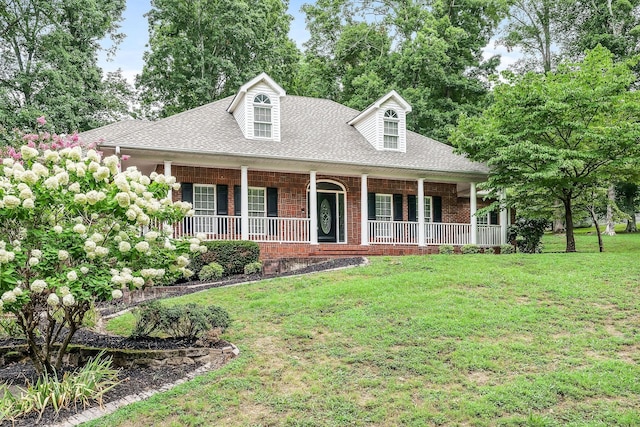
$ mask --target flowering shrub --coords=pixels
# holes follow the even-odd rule
[[[166,197],[170,188],[178,189],[174,178],[156,174],[146,177],[133,167],[121,172],[117,156],[105,157],[90,147],[83,147],[76,136],[64,137],[43,133],[25,135],[7,150],[0,167],[0,312],[13,313],[28,342],[35,367],[41,373],[59,370],[67,346],[93,301],[103,301],[122,297],[122,289],[147,287],[165,276],[190,276],[188,254],[206,251],[198,239],[170,240],[162,225],[176,222],[191,212],[191,204],[172,201]]]

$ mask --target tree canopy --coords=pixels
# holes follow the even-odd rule
[[[523,209],[533,206],[552,206],[554,200],[561,200],[564,207],[567,233],[566,251],[576,251],[573,233],[573,206],[576,201],[597,186],[617,180],[621,181],[631,174],[640,154],[640,92],[628,90],[636,79],[632,70],[633,62],[614,62],[612,53],[600,46],[588,52],[584,60],[577,63],[561,63],[556,71],[543,74],[530,72],[523,75],[509,75],[509,82],[497,85],[494,91],[494,104],[478,117],[465,117],[451,137],[459,151],[478,161],[487,162],[491,169],[487,186],[494,191],[505,188],[510,188],[510,204]]]
[[[30,127],[39,116],[46,115],[57,126],[56,131],[63,132],[81,131],[93,128],[117,119],[127,112],[128,88],[121,76],[117,72],[105,77],[97,64],[97,52],[101,49],[99,41],[110,35],[117,41],[121,36],[117,31],[125,5],[125,0],[105,0],[98,2],[85,2],[74,0],[6,0],[0,4],[0,124],[9,129]]]
[[[186,2],[171,0],[151,0],[152,9],[148,14],[150,31],[149,50],[144,55],[145,65],[136,83],[141,92],[142,105],[147,108],[147,112],[163,117],[196,107],[234,93],[246,81],[264,71],[285,86],[293,78],[293,69],[299,58],[299,51],[288,35],[291,17],[287,13],[287,2],[279,0],[226,0],[222,1],[196,0]]]

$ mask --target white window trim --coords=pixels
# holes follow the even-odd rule
[[[376,229],[376,237],[389,238],[393,236],[392,230],[394,229],[392,224],[394,216],[393,207],[393,195],[389,194],[375,193],[376,201],[376,221],[383,221],[388,223],[377,224]],[[378,215],[378,197],[383,197],[389,201],[390,210],[390,214],[388,219],[384,219]]]
[[[213,211],[213,213],[207,213],[206,215],[217,215],[217,201],[216,186],[213,184],[193,184],[193,208],[196,213],[198,210]],[[203,209],[196,206],[196,188],[213,188],[213,209]]]
[[[261,215],[252,215],[252,213],[259,213],[256,211],[251,211],[251,201],[249,200],[247,215],[250,219],[250,224],[249,233],[253,235],[266,235],[267,233],[267,191],[266,187],[248,187],[248,193],[252,190],[259,190],[263,192],[263,203],[264,209],[261,213]],[[251,218],[265,218],[264,220],[259,222],[251,221]],[[258,229],[256,230],[255,226],[258,226]],[[250,225],[253,224],[253,227]]]
[[[400,151],[400,117],[397,111],[393,109],[386,109],[383,115],[383,127],[382,148],[383,150],[396,151]],[[385,130],[385,126],[387,122],[391,123],[395,123],[397,126],[397,131],[396,135],[388,134]],[[396,147],[385,147],[385,137],[396,137]],[[395,117],[387,116],[389,112],[395,113]]]
[[[427,220],[427,216],[425,211],[425,223],[432,223],[433,221],[433,196],[424,196],[425,208],[426,206],[426,201],[429,200],[429,217],[428,215],[429,220]],[[417,211],[417,206],[416,209]]]
[[[254,96],[252,105],[253,107],[253,137],[256,139],[273,140],[274,126],[273,113],[272,109],[273,105],[271,102],[271,98],[267,95],[262,93],[259,93]],[[270,110],[270,117],[271,121],[268,122],[264,121],[258,121],[256,118],[256,108],[262,108]],[[256,124],[266,124],[270,125],[270,136],[260,136],[256,135]],[[269,103],[260,102],[256,102],[256,98],[260,96],[265,96],[269,101]]]

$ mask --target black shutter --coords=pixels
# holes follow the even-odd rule
[[[407,199],[408,205],[408,221],[415,222],[417,222],[417,196],[415,195],[408,195]]]
[[[434,196],[432,197],[433,205],[433,222],[436,222],[441,223],[442,221],[442,198],[439,196]]]
[[[241,186],[234,186],[234,215],[237,216],[241,216]]]
[[[241,216],[241,186],[236,185],[234,188],[234,216],[238,217]],[[241,235],[241,221],[239,218],[235,218],[235,227],[234,225],[236,235]]]
[[[278,188],[267,188],[267,217],[278,217]],[[268,221],[269,226],[268,231],[269,235],[278,235],[277,221]]]
[[[182,201],[192,203],[193,205],[193,184],[191,183],[181,183]]]
[[[499,212],[493,211],[491,212],[490,213],[490,225],[497,225],[499,224],[498,213]]]
[[[228,185],[216,185],[216,207],[217,215],[221,215],[225,216],[228,215]]]
[[[193,204],[193,183],[181,183],[181,187],[182,201],[187,202]],[[183,232],[188,235],[192,233],[193,228],[193,224],[194,218],[192,217],[185,217],[183,220]]]
[[[368,195],[368,220],[376,220],[376,198],[375,193],[369,192]]]
[[[403,195],[401,194],[393,194],[393,220],[396,221],[402,221],[403,219]]]

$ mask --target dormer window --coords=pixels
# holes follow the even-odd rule
[[[384,116],[383,144],[383,149],[398,149],[398,145],[399,133],[398,129],[399,121],[399,117],[396,111],[390,109],[385,111]]]
[[[263,138],[272,138],[272,133],[271,100],[266,94],[259,94],[255,96],[253,104],[254,106],[254,137]]]

